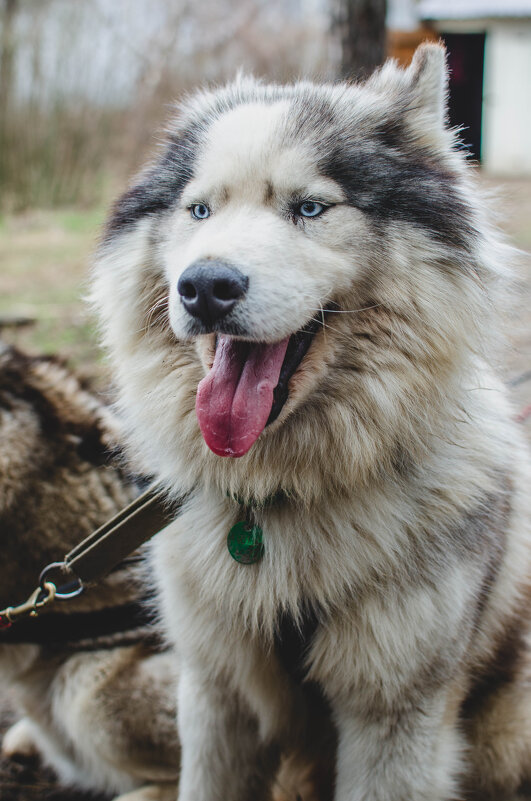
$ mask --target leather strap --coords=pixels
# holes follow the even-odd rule
[[[133,502],[86,538],[64,557],[64,567],[73,573],[84,583],[90,583],[100,579],[107,574],[142,544],[168,525],[175,518],[183,502],[171,505],[160,490],[148,489]]]

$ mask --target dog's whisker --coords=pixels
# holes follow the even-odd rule
[[[348,314],[357,313],[368,310],[380,307],[382,306],[381,302],[370,306],[363,307],[356,309],[347,310],[343,309],[331,309],[327,308],[326,310],[321,307],[317,309],[312,308],[311,311],[322,312],[328,314]]]
[[[338,329],[332,325],[330,320],[326,318],[326,309],[320,310],[322,319],[319,319],[319,315],[315,317],[315,323],[323,328],[329,330],[327,331],[333,332]]]
[[[323,308],[321,304],[321,323],[323,328],[323,332],[325,343],[327,342],[326,331],[326,326],[324,309]]]
[[[147,314],[145,328],[141,330],[146,330],[151,327],[154,315],[165,306],[167,306],[168,300],[167,294],[165,294],[157,299],[153,305],[149,309]]]

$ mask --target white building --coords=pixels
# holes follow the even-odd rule
[[[465,126],[464,138],[468,140],[476,157],[480,157],[485,169],[490,172],[509,175],[531,175],[531,0],[391,0],[390,26],[399,25],[402,19],[410,27],[414,18],[438,32],[446,42],[449,52],[449,61],[451,72],[451,122]]]

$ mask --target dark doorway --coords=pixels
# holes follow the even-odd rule
[[[441,34],[448,51],[448,61],[450,72],[450,91],[449,116],[451,125],[463,127],[461,138],[469,148],[470,156],[479,161],[481,157],[481,135],[485,34],[443,34]]]

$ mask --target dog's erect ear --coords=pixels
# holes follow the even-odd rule
[[[400,68],[394,60],[390,59],[367,81],[367,87],[391,101],[399,102],[406,113],[410,114],[420,127],[428,126],[431,130],[442,129],[445,121],[448,78],[446,63],[446,52],[443,44],[425,43],[417,48],[410,66],[406,69]]]
[[[443,44],[425,43],[417,48],[410,66],[407,71],[412,92],[416,101],[415,105],[430,113],[443,126],[446,110],[446,102],[448,87],[448,75],[446,63],[446,52]]]

